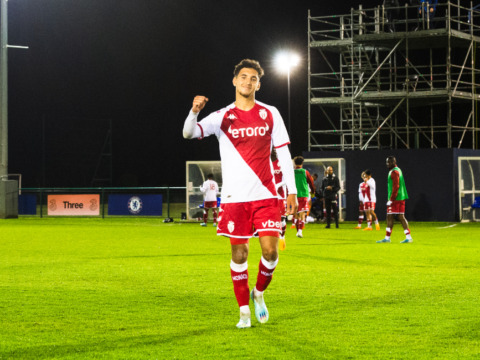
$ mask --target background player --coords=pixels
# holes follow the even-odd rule
[[[379,243],[391,243],[390,237],[393,230],[395,216],[396,214],[403,227],[406,239],[400,242],[402,243],[409,243],[413,242],[408,225],[408,223],[404,215],[405,209],[405,200],[408,199],[408,196],[402,171],[399,167],[397,167],[395,156],[389,156],[386,161],[388,169],[390,170],[388,176],[388,191],[387,214],[387,222],[386,235],[384,239],[376,242]]]
[[[199,224],[202,226],[207,226],[208,217],[208,213],[209,209],[212,209],[213,221],[213,226],[216,227],[217,225],[217,208],[218,206],[217,201],[217,197],[219,190],[218,183],[214,179],[213,174],[207,174],[207,180],[200,187],[201,192],[204,193],[204,206],[203,223]]]
[[[364,204],[364,209],[366,213],[368,226],[363,230],[372,231],[372,221],[376,222],[375,223],[376,230],[380,230],[380,226],[376,215],[374,211],[376,204],[376,183],[371,174],[371,170],[365,170],[364,175],[365,182],[366,186],[365,185],[363,194]]]
[[[297,232],[296,236],[302,239],[303,235],[303,231],[305,224],[306,215],[308,211],[308,205],[310,198],[310,193],[315,193],[315,189],[313,179],[308,170],[304,169],[303,166],[304,159],[302,156],[298,156],[293,159],[295,165],[294,170],[298,201],[298,208],[296,216],[296,226]]]
[[[276,148],[278,158],[289,194],[287,198],[287,212],[294,214],[297,208],[296,191],[290,152],[288,148],[290,141],[281,115],[276,108],[256,101],[255,94],[260,88],[260,79],[265,72],[256,60],[244,59],[234,69],[233,85],[235,89],[235,102],[220,110],[212,113],[197,124],[198,113],[206,106],[208,98],[204,96],[196,96],[193,101],[192,108],[184,124],[183,137],[191,139],[215,135],[219,142],[222,170],[222,204],[220,210],[217,234],[230,238],[232,257],[230,265],[234,291],[240,310],[240,319],[237,328],[251,327],[249,299],[254,301],[256,319],[262,323],[268,322],[269,314],[262,295],[272,279],[273,273],[278,263],[278,236],[282,230],[272,166],[270,158],[272,146]],[[255,287],[250,294],[248,282],[248,270],[249,238],[255,235],[259,236],[262,253]]]
[[[358,195],[359,197],[359,208],[358,225],[354,228],[357,229],[361,229],[364,218],[364,212],[365,214],[364,208],[363,189],[366,186],[365,181],[365,172],[362,172],[361,175],[362,181],[359,185]]]

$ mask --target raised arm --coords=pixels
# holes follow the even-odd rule
[[[196,125],[197,123],[197,118],[199,113],[205,106],[208,101],[208,98],[204,96],[196,96],[193,101],[191,110],[184,124],[183,133],[184,138],[189,139],[196,138],[201,136],[201,132]]]

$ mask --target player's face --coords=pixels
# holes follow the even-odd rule
[[[333,168],[332,167],[328,167],[327,169],[327,173],[328,175],[332,175],[333,173]]]
[[[388,168],[389,169],[393,169],[395,167],[396,163],[395,159],[387,159],[386,164]]]
[[[256,91],[258,91],[260,87],[260,80],[257,71],[252,68],[242,68],[237,76],[233,78],[233,83],[236,88],[236,93],[246,98],[253,97]]]

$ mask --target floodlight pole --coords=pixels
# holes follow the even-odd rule
[[[0,180],[7,180],[8,174],[8,48],[28,49],[28,46],[22,46],[8,45],[8,17],[7,0],[0,0],[1,4],[0,9],[1,13],[0,26],[0,45],[1,49],[0,62],[0,107],[1,105],[0,114]]]
[[[0,97],[1,99],[0,104],[1,108],[0,113],[0,180],[6,179],[8,175],[8,63],[7,65],[8,57],[8,51],[7,47],[8,37],[8,27],[7,0],[1,0],[1,14],[0,27],[1,35],[0,78]]]
[[[8,181],[8,48],[14,48],[29,49],[25,46],[14,46],[8,45],[8,17],[7,0],[0,0],[0,91],[0,183],[0,218],[14,218],[18,217],[18,183],[12,180]]]

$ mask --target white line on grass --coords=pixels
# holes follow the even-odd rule
[[[457,226],[457,224],[453,224],[448,226],[442,227],[437,227],[437,229],[442,229],[451,228]]]

